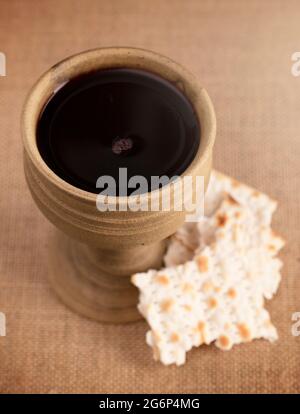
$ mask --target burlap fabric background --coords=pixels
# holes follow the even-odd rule
[[[0,337],[0,392],[87,392],[91,393],[136,392],[183,392],[300,392],[300,339],[291,335],[291,314],[300,310],[300,216],[299,212],[300,200],[300,78],[291,76],[291,54],[300,49],[300,4],[296,1],[156,1],[106,1],[32,0],[26,1],[0,0],[0,50],[7,55],[7,77],[0,79],[0,309],[7,316],[7,337]],[[207,89],[215,105],[218,123],[215,163],[217,168],[267,192],[280,201],[273,226],[289,241],[281,256],[284,261],[283,279],[278,295],[268,306],[281,338],[275,345],[260,341],[235,347],[231,352],[226,353],[211,347],[193,350],[188,356],[188,362],[183,368],[165,367],[152,361],[151,353],[144,340],[147,325],[143,322],[124,326],[102,325],[77,316],[62,305],[52,292],[47,281],[47,268],[45,256],[50,225],[34,205],[24,180],[22,164],[22,147],[19,127],[22,104],[31,85],[42,72],[64,57],[85,49],[111,45],[124,45],[148,48],[166,54],[185,65],[196,74]]]

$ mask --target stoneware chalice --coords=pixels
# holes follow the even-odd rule
[[[207,93],[195,77],[184,68],[166,57],[149,51],[130,48],[105,48],[84,52],[66,59],[52,67],[39,79],[30,92],[24,107],[22,119],[22,133],[24,145],[24,163],[27,182],[33,198],[40,210],[56,227],[49,241],[49,278],[52,286],[64,303],[82,315],[104,322],[124,323],[141,318],[137,310],[138,292],[129,280],[132,274],[161,266],[167,238],[184,222],[187,211],[177,209],[173,197],[168,209],[149,210],[137,210],[126,208],[131,195],[120,190],[120,179],[116,172],[127,168],[128,177],[144,176],[148,184],[151,176],[176,175],[181,178],[203,176],[205,189],[209,180],[216,129],[214,110]],[[157,203],[174,192],[171,182],[141,192],[136,195],[140,204],[148,203],[149,197]],[[97,185],[97,178],[107,176],[117,181],[117,193],[107,193]],[[104,205],[114,205],[116,209],[99,209],[99,202]],[[196,191],[196,180],[188,197]]]

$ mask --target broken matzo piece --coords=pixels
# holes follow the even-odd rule
[[[217,347],[227,350],[235,344],[249,341],[255,338],[264,338],[272,341],[277,338],[277,333],[264,306],[264,297],[271,297],[277,289],[280,279],[280,263],[274,262],[273,253],[266,248],[274,236],[265,226],[260,226],[252,211],[236,202],[232,202],[231,198],[225,195],[220,207],[211,217],[210,227],[214,228],[213,241],[197,253],[193,260],[181,265],[134,275],[132,281],[140,290],[139,310],[149,323],[151,330],[147,333],[146,341],[153,349],[155,359],[167,364],[175,363],[179,365],[185,363],[185,354],[194,346],[215,342]]]
[[[210,343],[215,341],[218,347],[228,350],[235,344],[250,341],[255,338],[264,338],[272,341],[277,338],[276,330],[270,321],[269,313],[263,308],[263,298],[260,292],[247,276],[246,270],[242,268],[239,261],[235,261],[231,258],[231,273],[235,277],[223,280],[222,269],[227,259],[217,257],[208,246],[200,256],[191,261],[177,267],[164,269],[159,272],[152,270],[145,274],[136,274],[133,278],[133,282],[141,291],[140,297],[139,310],[146,319],[151,329],[146,336],[146,341],[153,349],[155,359],[165,364],[175,363],[179,365],[184,363],[186,354],[192,347]],[[209,264],[206,271],[202,271],[203,265],[207,260]]]
[[[232,203],[236,202],[240,205],[244,206],[251,210],[254,216],[261,226],[265,228],[270,227],[272,215],[276,208],[277,203],[266,195],[252,188],[214,170],[212,172],[210,182],[205,197],[205,213],[204,217],[200,217],[198,223],[185,223],[170,239],[168,248],[164,258],[164,262],[167,267],[183,263],[193,257],[195,250],[203,247],[212,242],[214,236],[215,224],[211,222],[210,218],[221,204],[225,197],[230,196]],[[273,233],[274,237],[270,246],[274,246],[273,255],[277,254],[284,244],[283,240]]]

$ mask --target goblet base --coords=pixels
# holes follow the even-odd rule
[[[82,315],[102,322],[113,323],[125,323],[140,320],[141,316],[137,309],[138,291],[131,283],[130,278],[132,274],[152,268],[159,269],[162,264],[162,259],[165,249],[165,240],[146,246],[141,245],[133,248],[116,250],[95,248],[79,242],[56,230],[51,237],[49,245],[49,280],[54,290],[63,302],[73,310]]]

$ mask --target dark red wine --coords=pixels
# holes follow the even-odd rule
[[[127,168],[128,179],[136,175],[144,176],[150,186],[151,176],[169,176],[180,175],[192,161],[198,149],[200,140],[200,128],[193,107],[179,89],[164,79],[145,71],[128,69],[109,69],[83,75],[68,82],[55,93],[44,107],[37,126],[37,145],[42,157],[50,168],[65,181],[81,189],[94,193],[99,193],[101,189],[96,188],[96,181],[100,176],[107,175],[114,177],[118,186],[119,168]]]

